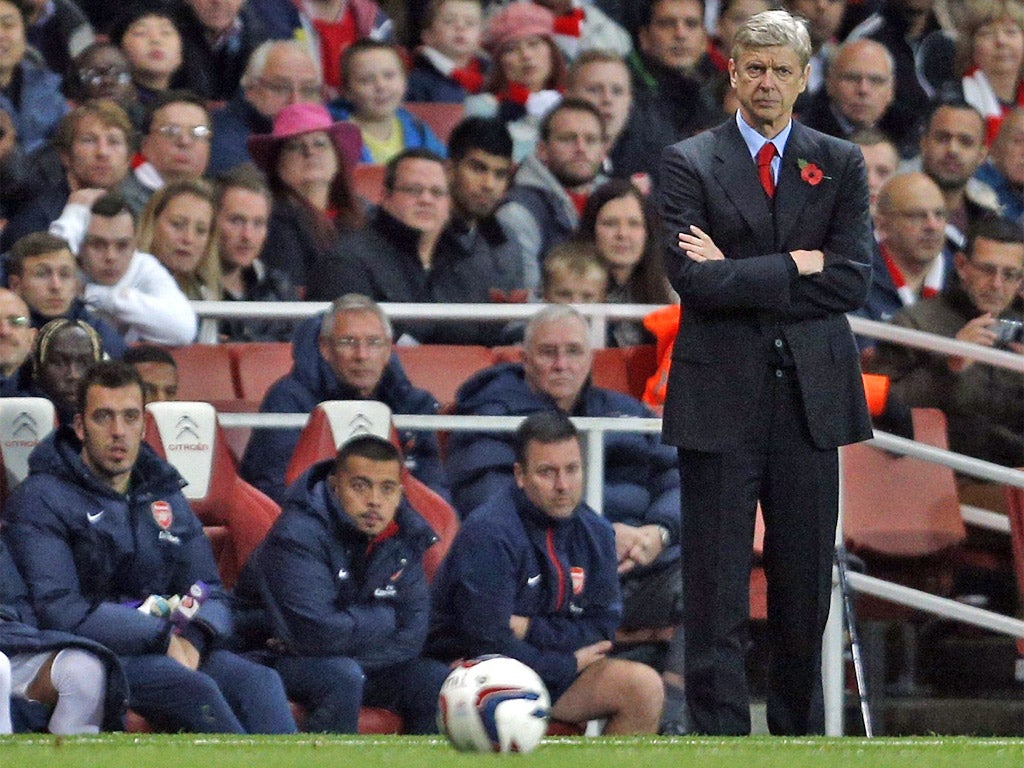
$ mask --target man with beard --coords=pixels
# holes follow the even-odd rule
[[[551,247],[567,240],[578,226],[580,214],[591,191],[607,179],[598,172],[605,160],[607,145],[607,133],[600,112],[589,102],[581,99],[567,98],[545,116],[540,126],[538,143],[533,153],[525,159],[518,169],[506,203],[499,208],[497,216],[508,232],[513,232],[523,251],[525,266],[524,280],[527,288],[534,290],[538,287],[540,278],[540,263]]]

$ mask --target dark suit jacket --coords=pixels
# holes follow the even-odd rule
[[[798,378],[806,420],[815,446],[825,449],[869,438],[871,433],[860,376],[857,349],[844,313],[857,309],[864,302],[871,276],[871,234],[864,163],[857,147],[795,123],[786,146],[773,207],[759,184],[756,167],[733,118],[715,128],[667,148],[662,156],[661,201],[667,274],[685,309],[674,347],[662,435],[669,444],[702,451],[733,450],[756,416],[754,409],[772,357],[772,343],[780,334],[788,346]],[[694,224],[709,234],[727,258],[723,260],[695,263],[678,248],[677,235]],[[788,252],[798,249],[821,249],[826,256],[823,273],[801,278]],[[825,176],[815,186],[801,178],[800,162],[814,163]]]

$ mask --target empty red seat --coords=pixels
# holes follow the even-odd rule
[[[199,401],[217,404],[226,403],[241,398],[235,387],[232,356],[228,348],[224,345],[208,344],[193,344],[188,346],[174,348],[169,350],[177,365],[179,382],[178,391],[178,399],[185,401]]]
[[[413,384],[431,393],[443,405],[454,403],[457,389],[475,373],[491,365],[493,361],[491,350],[487,347],[471,345],[423,345],[395,347],[395,352],[405,372]]]
[[[240,398],[258,405],[263,399],[270,387],[278,380],[290,372],[293,364],[292,345],[288,342],[247,342],[225,344],[231,355],[236,389]]]
[[[463,104],[454,103],[424,102],[406,102],[402,105],[410,112],[425,122],[443,144],[447,144],[452,130],[463,120],[465,112]]]

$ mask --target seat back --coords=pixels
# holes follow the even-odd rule
[[[429,392],[443,405],[454,404],[457,389],[472,375],[492,364],[492,351],[487,347],[471,345],[421,345],[417,346],[397,346],[394,350],[403,369],[413,384]]]
[[[232,356],[228,348],[222,345],[200,343],[174,348],[169,350],[177,365],[179,382],[178,391],[178,398],[183,401],[201,401],[211,403],[228,403],[239,398],[235,385]]]
[[[1019,595],[1024,603],[1024,489],[1007,486],[1005,490],[1011,533],[1011,542],[1014,566],[1018,588]],[[1019,638],[1017,642],[1018,653],[1024,657],[1024,638]]]
[[[49,399],[34,397],[0,398],[0,471],[0,504],[4,501],[10,491],[28,475],[28,457],[37,444],[53,431],[56,425],[55,407]]]
[[[402,105],[410,112],[425,122],[435,134],[442,144],[446,144],[454,127],[463,120],[465,111],[463,104],[432,102],[406,102]]]
[[[653,345],[642,345],[633,347],[595,349],[592,367],[592,381],[597,386],[629,395],[637,399],[642,398],[647,381],[657,368],[655,349]]]
[[[211,540],[222,581],[229,588],[233,586],[248,556],[267,533],[280,511],[277,504],[244,481],[237,475],[237,466],[217,421],[215,409],[206,402],[179,402],[149,403],[146,418],[146,439],[156,452],[173,465],[187,482],[183,492]]]
[[[384,185],[385,166],[379,164],[359,163],[352,170],[353,189],[355,193],[375,205],[381,201]]]
[[[397,438],[391,424],[391,411],[385,404],[372,401],[328,401],[317,405],[301,433],[286,473],[286,482],[290,484],[315,463],[335,456],[339,446],[357,434],[372,434],[388,439],[397,444]],[[429,580],[447,552],[459,528],[458,516],[448,502],[416,478],[403,466],[401,475],[404,494],[410,505],[432,528],[439,539],[424,555],[424,568]]]
[[[353,400],[349,401],[327,401],[319,404],[313,411],[307,424],[301,432],[285,474],[285,482],[289,485],[315,463],[334,456],[341,445],[352,437],[362,434],[372,434],[388,440],[392,439],[391,412],[386,404],[376,401]]]
[[[271,386],[290,371],[293,363],[291,342],[245,342],[225,344],[231,355],[236,388],[239,397],[250,403],[260,404]]]
[[[845,446],[842,452],[843,484],[843,528],[848,547],[854,552],[893,558],[919,558],[937,555],[963,542],[966,537],[953,471],[948,467],[905,456],[896,456],[865,444]],[[947,448],[946,419],[939,409],[916,409],[912,411],[915,440],[943,449]]]

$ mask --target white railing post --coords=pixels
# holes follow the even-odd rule
[[[843,617],[843,599],[835,563],[832,569],[829,615],[822,640],[822,677],[825,714],[825,732],[827,736],[844,736],[844,703],[845,687]],[[838,459],[839,476],[838,481],[838,502],[839,510],[835,538],[835,548],[843,547],[843,473],[842,469],[843,453],[840,448]]]
[[[604,442],[602,429],[594,429],[582,431],[586,453],[585,480],[585,500],[592,509],[603,515]]]

